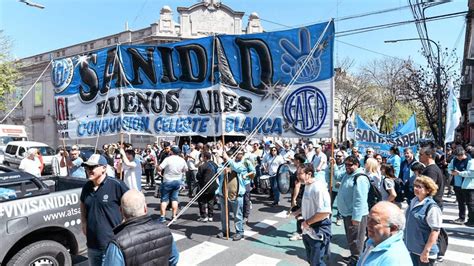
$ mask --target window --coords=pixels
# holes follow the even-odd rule
[[[118,37],[114,37],[114,43],[118,43],[119,42],[119,38]]]
[[[43,93],[42,82],[39,82],[35,84],[34,95],[34,106],[42,106],[43,104]]]
[[[18,150],[18,146],[14,145],[9,145],[8,147],[7,145],[6,153],[13,155],[15,155],[17,150]]]
[[[18,154],[20,156],[24,156],[22,155],[26,152],[25,148],[21,147],[20,146]]]
[[[10,184],[2,185],[2,187],[0,189],[0,202],[3,201],[13,200],[17,198],[17,195],[21,195],[22,194],[21,189],[21,183],[13,183],[15,184]]]
[[[62,56],[65,56],[65,50],[62,50],[61,54],[62,52]]]
[[[94,49],[94,43],[90,43],[89,47],[91,48],[89,49]]]
[[[57,52],[56,53],[56,57],[60,57],[61,56],[59,51]]]
[[[107,39],[107,45],[110,45],[111,43],[111,39]]]
[[[83,48],[84,51],[87,51],[87,45],[84,45]]]
[[[23,190],[25,193],[25,195],[29,195],[27,194],[35,191],[37,191],[39,190],[37,185],[31,181],[27,181],[23,183]]]

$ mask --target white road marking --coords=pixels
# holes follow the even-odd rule
[[[444,259],[445,261],[449,261],[461,263],[465,264],[472,265],[474,264],[474,256],[471,252],[471,254],[453,251],[448,249],[445,254]]]
[[[461,225],[453,224],[443,223],[442,226],[444,228],[448,231],[455,231],[462,232],[470,234],[474,234],[474,228],[472,227],[468,227]]]
[[[287,218],[287,211],[282,211],[274,215],[275,217],[282,218]]]
[[[193,247],[180,252],[179,262],[178,265],[188,266],[191,265],[197,265],[211,258],[221,252],[227,249],[228,247],[211,242],[205,241]]]
[[[244,236],[249,237],[251,237],[259,233],[251,230],[244,230]]]
[[[186,236],[176,233],[172,233],[174,241],[178,241],[182,239],[186,238]]]
[[[467,240],[467,239],[450,236],[449,235],[448,243],[449,246],[454,245],[461,246],[470,247],[472,248],[472,252],[474,255],[474,248],[473,246],[474,242],[471,240]]]
[[[256,227],[262,228],[266,228],[275,224],[278,223],[277,221],[265,219],[265,220],[262,221],[254,225]]]
[[[257,265],[262,266],[275,266],[282,260],[255,254],[253,254],[247,258],[236,265],[239,266],[253,266]]]

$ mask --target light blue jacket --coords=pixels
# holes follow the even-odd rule
[[[368,215],[369,209],[367,201],[369,189],[370,185],[369,180],[366,176],[358,176],[356,186],[354,186],[354,176],[360,173],[364,173],[364,168],[359,168],[350,175],[346,173],[343,175],[337,198],[337,204],[340,214],[345,217],[351,216],[351,219],[357,221],[361,221],[362,217]]]
[[[461,187],[463,189],[474,189],[474,159],[470,159],[468,163],[465,171],[463,171],[459,172],[459,175],[465,178],[464,179],[464,180]]]
[[[395,177],[399,177],[401,164],[401,159],[399,155],[393,154],[387,159],[387,163],[391,164],[394,167]]]
[[[339,165],[335,164],[334,172],[333,176],[332,185],[333,189],[331,190],[337,193],[339,189],[336,187],[336,183],[339,182],[341,182],[342,178],[346,171],[345,170],[345,166],[343,162],[341,165]],[[329,164],[325,171],[326,173],[326,181],[329,186],[330,181],[331,169],[332,168],[331,164]]]
[[[246,191],[245,186],[245,182],[243,178],[242,179],[243,174],[242,171],[244,171],[245,166],[243,166],[243,163],[236,163],[232,160],[229,160],[229,166],[233,171],[237,172],[238,188],[238,196],[242,196],[244,195]],[[224,180],[224,171],[219,175],[218,182],[218,187],[215,193],[216,195],[223,196]],[[219,170],[223,167],[219,167],[218,171],[221,171]],[[255,171],[255,170],[252,165],[253,171]]]
[[[412,266],[413,264],[411,260],[410,255],[403,241],[403,231],[399,231],[399,232],[385,240],[373,248],[370,253],[366,256],[365,252],[360,258],[359,262],[356,264],[359,266],[377,266],[381,265],[388,266]],[[373,240],[369,238],[366,244],[367,247],[374,246]],[[362,259],[364,261],[362,264]]]

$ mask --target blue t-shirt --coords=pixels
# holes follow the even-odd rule
[[[78,158],[72,161],[73,166],[71,167],[70,172],[70,176],[75,177],[82,178],[86,178],[86,175],[84,167],[82,165],[83,161],[82,158],[78,157]]]
[[[81,193],[81,202],[85,205],[87,224],[87,248],[105,250],[107,245],[112,239],[114,235],[113,228],[120,224],[122,220],[122,218],[120,210],[121,198],[128,188],[122,181],[107,176],[95,191],[93,181],[88,181],[84,186]]]

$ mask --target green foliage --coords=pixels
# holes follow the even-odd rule
[[[11,41],[3,33],[3,31],[0,31],[0,98],[3,101],[0,101],[0,110],[5,110],[5,96],[9,94],[14,91],[16,82],[21,76],[18,67],[19,67],[18,63],[13,60],[10,55]]]

